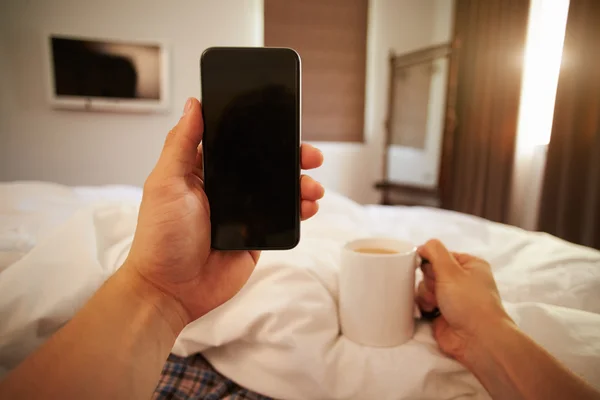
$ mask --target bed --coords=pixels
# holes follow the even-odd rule
[[[359,346],[340,336],[336,303],[339,248],[347,241],[364,236],[389,236],[421,243],[436,236],[454,250],[473,253],[491,262],[506,309],[520,327],[570,368],[600,390],[600,252],[563,241],[546,234],[529,232],[462,214],[430,208],[407,207],[362,206],[342,196],[329,192],[321,203],[319,215],[303,224],[300,246],[288,252],[265,252],[248,283],[235,298],[184,329],[172,351],[171,362],[190,363],[215,372],[216,379],[222,379],[247,394],[225,394],[222,398],[345,399],[413,399],[490,398],[474,377],[459,364],[441,354],[432,336],[430,324],[418,322],[413,340],[393,349],[376,349]],[[0,183],[0,376],[10,370],[62,325],[121,264],[127,254],[134,231],[141,189],[127,186],[71,187],[39,182]]]

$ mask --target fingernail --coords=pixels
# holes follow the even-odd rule
[[[192,98],[188,98],[185,104],[184,109],[184,114],[186,114],[192,107]]]

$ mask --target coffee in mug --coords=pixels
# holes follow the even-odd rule
[[[376,254],[395,254],[398,252],[397,251],[384,248],[358,248],[360,249],[355,249],[354,251],[359,253]]]
[[[353,241],[345,245],[342,250],[339,284],[339,314],[342,334],[352,341],[363,345],[379,347],[391,347],[401,345],[413,337],[414,329],[415,301],[415,272],[420,262],[415,246],[411,243],[393,239],[373,238]]]

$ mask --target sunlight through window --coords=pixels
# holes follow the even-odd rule
[[[518,147],[530,147],[548,144],[550,139],[558,79],[562,57],[564,37],[569,4],[569,0],[532,0],[531,4],[524,59],[524,67],[518,125]]]

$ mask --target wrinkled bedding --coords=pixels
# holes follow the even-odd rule
[[[449,211],[414,207],[361,206],[341,196],[329,193],[322,201],[319,216],[302,224],[302,240],[297,248],[283,252],[265,252],[248,284],[230,301],[187,327],[177,340],[172,353],[182,357],[201,352],[219,372],[244,387],[274,398],[297,399],[412,399],[489,398],[475,378],[459,364],[441,354],[426,323],[418,323],[413,341],[392,349],[377,349],[359,346],[340,336],[336,303],[340,247],[348,240],[368,236],[389,236],[421,243],[436,236],[454,250],[473,253],[490,260],[506,309],[524,331],[582,377],[600,389],[600,253],[541,233],[533,233]],[[40,183],[0,184],[0,374],[11,369],[66,322],[125,259],[133,236],[141,193],[139,189],[128,187],[74,188]]]

